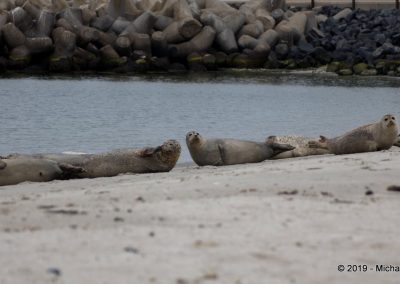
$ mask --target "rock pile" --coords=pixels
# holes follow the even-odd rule
[[[231,6],[220,0],[90,0],[53,1],[47,0],[10,0],[0,3],[0,71],[13,70],[63,72],[87,70],[111,70],[117,72],[125,72],[155,70],[213,70],[223,67],[256,68],[298,68],[315,67],[328,64],[328,70],[344,75],[353,73],[366,75],[383,74],[400,75],[400,10],[365,11],[324,7],[307,10],[293,8],[287,9],[285,0],[251,0],[237,7]]]

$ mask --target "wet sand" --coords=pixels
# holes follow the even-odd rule
[[[0,188],[0,283],[178,283],[232,283],[236,284],[285,283],[398,283],[400,272],[375,272],[376,264],[399,265],[400,231],[398,220],[400,212],[400,192],[387,191],[388,186],[400,184],[400,147],[389,151],[341,156],[318,156],[216,168],[189,166],[178,167],[169,173],[136,175],[123,175],[112,178],[87,179],[44,183],[27,183]],[[338,272],[337,266],[341,264],[367,265],[368,272]]]

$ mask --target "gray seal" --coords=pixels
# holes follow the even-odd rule
[[[13,159],[0,160],[0,186],[13,185],[23,182],[45,182],[57,179],[67,179],[72,178],[76,175],[83,172],[82,168],[73,166],[68,164],[58,163],[54,161],[46,159],[39,159],[27,157],[18,157]]]
[[[243,140],[229,139],[207,139],[203,137],[197,132],[192,131],[187,133],[186,138],[186,142],[191,156],[195,163],[200,166],[204,166],[209,165],[218,166],[261,162],[283,152],[292,150],[295,148],[290,145],[276,143],[274,136],[270,136],[264,143]]]
[[[289,144],[295,147],[295,149],[288,151],[283,152],[274,156],[272,159],[284,159],[289,158],[302,157],[314,155],[319,155],[330,154],[329,150],[317,148],[313,148],[309,146],[309,142],[315,140],[312,138],[302,136],[292,135],[286,136],[276,136],[276,142]]]
[[[338,155],[341,154],[346,154],[368,152],[387,150],[393,146],[398,138],[398,129],[395,116],[388,114],[383,116],[381,120],[375,123],[362,126],[348,132],[340,136],[330,139],[320,135],[320,141],[310,141],[309,146],[314,148],[327,149],[330,153]]]
[[[123,149],[97,154],[39,154],[32,157],[52,160],[60,163],[64,163],[83,168],[85,171],[76,176],[80,178],[86,178],[109,177],[127,173],[144,173],[167,172],[171,170],[175,165],[180,155],[181,149],[179,142],[175,140],[168,140],[158,147],[148,147],[140,149]]]

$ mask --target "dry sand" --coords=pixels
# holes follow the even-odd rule
[[[0,188],[0,283],[74,283],[171,283],[175,284],[202,283],[260,284],[267,283],[399,283],[400,272],[375,272],[375,264],[400,265],[400,235],[400,192],[387,192],[387,187],[394,184],[400,185],[400,148],[389,151],[341,156],[319,156],[297,159],[271,161],[255,164],[221,167],[177,167],[170,173],[135,175],[123,175],[118,177],[37,183],[28,183]],[[368,272],[337,272],[338,264],[368,265]]]

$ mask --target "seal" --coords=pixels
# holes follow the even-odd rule
[[[45,182],[57,179],[67,179],[72,178],[76,175],[84,171],[82,168],[73,166],[68,164],[58,163],[54,161],[46,159],[39,159],[27,157],[17,157],[12,159],[0,160],[0,186],[10,185],[14,185],[19,183],[28,181],[33,182]]]
[[[187,133],[186,138],[186,142],[191,156],[195,163],[200,166],[204,166],[209,165],[218,166],[261,162],[280,153],[295,149],[290,145],[276,143],[274,135],[269,137],[264,143],[243,140],[229,139],[207,139],[203,137],[197,132],[193,131]]]
[[[276,136],[276,142],[289,144],[295,147],[295,149],[288,151],[283,152],[274,156],[272,159],[282,159],[298,157],[302,157],[314,155],[320,155],[329,154],[329,151],[327,149],[313,148],[309,148],[309,142],[315,140],[312,138],[302,136],[292,135],[287,136]]]
[[[110,177],[126,173],[144,173],[167,172],[171,170],[175,165],[180,155],[181,147],[178,141],[174,140],[168,140],[158,147],[148,147],[140,149],[123,149],[97,154],[42,154],[32,155],[32,157],[37,158],[52,160],[59,163],[68,164],[85,169],[85,172],[80,173],[75,177],[82,178]],[[15,158],[19,155],[13,155]]]
[[[309,146],[314,148],[327,149],[330,153],[338,155],[342,154],[346,154],[368,152],[386,150],[393,146],[397,139],[398,133],[398,129],[395,116],[386,113],[381,120],[375,123],[362,126],[348,132],[335,138],[329,139],[321,135],[319,141],[310,141]]]

